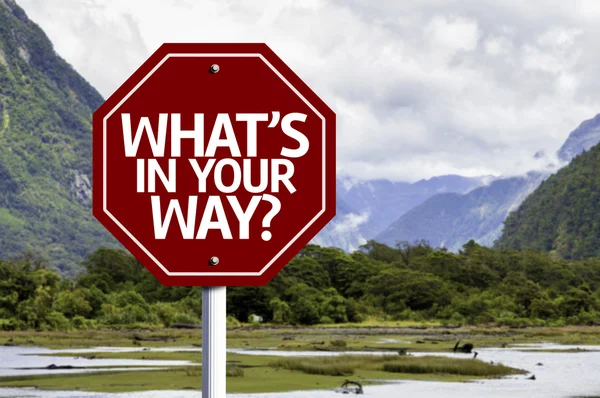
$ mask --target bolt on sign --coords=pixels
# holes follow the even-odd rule
[[[336,122],[334,112],[265,44],[223,44],[169,43],[161,46],[93,115],[93,214],[163,285],[219,286],[265,285],[335,216],[335,148]]]

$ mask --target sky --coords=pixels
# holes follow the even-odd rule
[[[411,181],[446,174],[473,175],[516,175],[556,164],[555,153],[576,126],[600,112],[600,85],[598,39],[600,35],[600,0],[578,0],[283,0],[239,1],[223,0],[18,0],[31,19],[42,27],[53,43],[56,51],[107,98],[164,42],[265,42],[336,112],[338,173],[358,179],[385,178],[398,181]],[[546,156],[533,158],[541,150]]]

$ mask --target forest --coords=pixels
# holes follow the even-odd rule
[[[308,245],[267,285],[262,287],[230,287],[227,291],[228,326],[259,322],[283,325],[313,325],[359,323],[366,321],[435,321],[442,325],[538,326],[589,325],[600,321],[600,259],[576,260],[558,259],[539,251],[487,248],[470,241],[457,253],[432,248],[426,242],[400,243],[394,248],[372,241],[350,254],[339,249]],[[119,249],[101,248],[89,255],[77,277],[62,278],[42,260],[28,253],[16,259],[0,261],[0,328],[6,330],[61,330],[140,327],[173,327],[176,323],[197,324],[202,321],[201,287],[164,287],[131,255]]]
[[[549,177],[514,211],[510,213],[505,221],[503,234],[494,246],[515,249],[532,248],[547,252],[554,256],[569,259],[582,259],[600,256],[600,214],[597,209],[600,202],[600,175],[597,171],[600,164],[600,145],[596,145],[580,154],[572,160],[570,164]]]

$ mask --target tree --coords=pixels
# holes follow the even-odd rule
[[[282,270],[283,275],[295,281],[301,281],[309,286],[319,289],[325,289],[331,286],[330,276],[324,266],[320,264],[317,260],[311,257],[304,256],[295,258]]]
[[[79,280],[83,286],[89,287],[94,285],[106,288],[105,292],[109,292],[118,289],[119,285],[123,284],[127,282],[138,283],[147,272],[139,262],[132,256],[122,250],[104,248],[100,248],[89,256],[88,260],[83,262],[88,274]]]
[[[325,300],[323,306],[322,315],[330,318],[333,322],[338,323],[344,323],[348,321],[347,314],[346,303],[346,299],[340,295],[338,293],[333,287],[324,291]]]
[[[278,298],[271,299],[270,305],[272,312],[272,320],[274,323],[281,324],[289,323],[292,319],[292,312],[289,304],[283,301]]]
[[[271,320],[272,314],[271,302],[274,297],[273,289],[269,287],[259,287],[252,286],[248,287],[234,287],[228,288],[227,295],[227,313],[240,320],[246,320],[251,314],[255,314],[261,317],[266,321]]]
[[[53,303],[53,309],[68,318],[72,318],[78,315],[83,317],[87,317],[91,315],[93,309],[89,303],[81,290],[75,292],[66,290],[59,293]]]

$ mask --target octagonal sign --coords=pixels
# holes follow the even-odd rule
[[[199,286],[265,285],[335,216],[335,114],[266,44],[220,44],[172,43],[163,45],[93,114],[93,215],[164,285]]]

